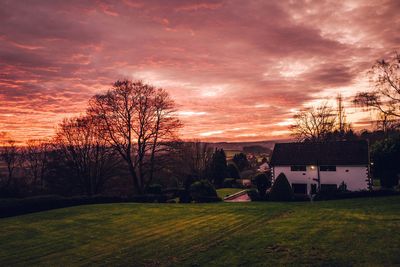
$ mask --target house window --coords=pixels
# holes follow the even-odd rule
[[[307,194],[307,184],[293,183],[292,184],[292,188],[294,193],[297,194]]]
[[[326,165],[324,166],[320,166],[320,171],[321,171],[330,172],[328,171],[335,172],[336,170],[336,166],[330,165]]]
[[[300,171],[305,172],[306,170],[306,166],[304,165],[293,165],[295,166],[291,166],[291,171]]]

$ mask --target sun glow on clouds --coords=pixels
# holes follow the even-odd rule
[[[280,69],[279,73],[282,77],[289,78],[293,78],[298,76],[306,72],[310,69],[310,66],[304,63],[300,62],[281,62],[278,66],[279,70]]]
[[[204,137],[208,137],[216,135],[219,135],[225,132],[221,130],[217,130],[215,131],[211,131],[200,133],[199,135]]]
[[[179,116],[186,117],[200,116],[208,114],[206,113],[208,112],[199,111],[201,112],[191,111],[178,111],[177,113]]]

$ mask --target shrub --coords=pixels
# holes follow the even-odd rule
[[[264,173],[259,173],[252,179],[252,183],[256,185],[261,199],[265,199],[266,195],[266,190],[271,187],[271,180],[270,175],[268,175]]]
[[[54,195],[46,195],[42,196],[32,197],[27,198],[17,199],[4,199],[0,200],[0,217],[6,217],[24,214],[28,213],[48,210],[67,207],[81,205],[89,204],[106,203],[123,202],[127,200],[116,197],[99,196],[87,197],[83,196],[75,197],[65,197]]]
[[[222,185],[225,188],[232,188],[237,187],[236,179],[232,178],[227,178],[225,179],[224,180],[224,181]]]
[[[347,188],[347,184],[342,181],[343,182],[339,185],[338,190],[338,192],[347,192],[348,191]]]
[[[162,186],[159,184],[152,184],[147,187],[146,192],[149,194],[162,194]]]
[[[371,147],[371,158],[373,163],[372,168],[372,172],[375,177],[380,179],[381,186],[387,188],[392,188],[398,185],[399,180],[400,168],[400,137],[396,137],[394,138],[389,138],[376,143]]]
[[[201,202],[206,199],[209,198],[218,198],[217,193],[213,185],[207,180],[201,180],[194,183],[190,186],[190,195],[193,200],[197,202]]]
[[[180,189],[177,193],[179,199],[179,203],[190,203],[192,200],[190,193],[190,191],[185,189]]]
[[[29,213],[61,208],[81,205],[94,204],[113,203],[130,202],[151,203],[155,202],[164,203],[168,200],[165,195],[155,194],[148,194],[144,195],[138,195],[127,198],[96,195],[91,197],[83,196],[65,197],[54,195],[46,195],[26,198],[18,199],[0,199],[0,218],[19,215]]]
[[[250,166],[250,164],[247,158],[246,154],[242,153],[238,153],[240,154],[235,154],[232,160],[236,165],[241,172]]]
[[[356,198],[377,197],[391,196],[396,195],[400,195],[400,192],[395,191],[387,189],[386,190],[366,191],[367,190],[359,191],[350,192],[352,191],[340,192],[335,193],[337,194],[329,194],[319,193],[315,196],[314,200],[317,201],[324,200],[345,199]]]
[[[256,189],[249,189],[247,192],[248,196],[250,197],[251,201],[259,201],[260,199],[259,193],[258,193]]]
[[[229,163],[226,170],[229,177],[236,179],[240,179],[241,178],[239,172],[238,167],[233,163]]]
[[[293,191],[285,175],[286,174],[280,173],[282,174],[279,174],[274,183],[271,189],[271,192],[270,196],[271,200],[278,201],[289,201],[293,200],[293,195],[294,197]]]

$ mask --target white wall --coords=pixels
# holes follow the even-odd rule
[[[368,189],[368,171],[366,166],[336,166],[336,172],[328,172],[320,171],[321,184],[336,184],[338,187],[343,181],[347,186],[347,190],[353,191],[366,190]],[[274,173],[275,179],[280,173],[284,173],[288,179],[290,184],[295,183],[305,183],[308,185],[307,190],[310,191],[310,185],[319,183],[316,180],[318,177],[317,167],[312,168],[311,166],[306,166],[306,172],[296,171],[294,172],[290,170],[290,166],[275,166],[274,169]]]

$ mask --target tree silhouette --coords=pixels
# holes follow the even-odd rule
[[[103,129],[105,134],[105,139],[120,155],[126,163],[134,185],[134,189],[137,194],[142,194],[146,185],[146,170],[150,170],[150,178],[153,175],[155,154],[162,146],[164,142],[168,142],[175,135],[177,130],[182,126],[179,120],[174,114],[174,102],[169,98],[168,94],[165,90],[156,88],[139,81],[122,80],[114,83],[112,88],[104,94],[97,95],[92,98],[89,105],[88,113],[92,116],[94,116]],[[147,167],[150,160],[150,169]]]

